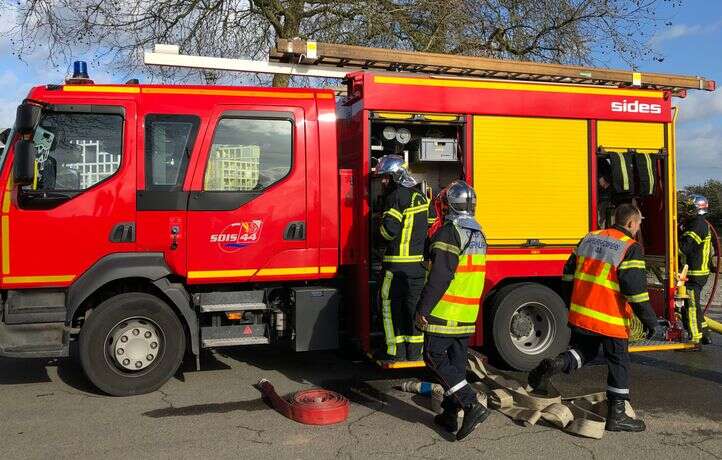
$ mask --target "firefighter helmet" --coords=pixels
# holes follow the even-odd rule
[[[417,184],[416,180],[411,176],[404,161],[403,157],[393,154],[385,155],[379,159],[375,171],[377,175],[389,175],[395,183],[399,184],[405,187],[412,187]]]
[[[688,199],[688,205],[692,208],[692,212],[696,212],[696,214],[703,215],[708,213],[709,204],[707,198],[701,195],[694,194],[696,195],[691,195]]]
[[[476,195],[474,189],[465,182],[461,180],[456,180],[447,187],[445,195],[450,212],[460,215],[473,216],[475,212],[476,200]]]

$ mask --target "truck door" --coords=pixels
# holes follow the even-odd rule
[[[132,251],[136,247],[131,233],[116,230],[124,225],[132,225],[135,219],[135,177],[133,152],[135,147],[135,102],[114,100],[108,104],[87,104],[87,100],[71,104],[46,106],[33,138],[38,149],[37,162],[38,173],[35,183],[21,188],[13,195],[10,187],[4,194],[2,209],[2,287],[67,286],[102,257],[112,253]]]
[[[193,186],[188,205],[189,248],[188,253],[188,279],[190,283],[310,278],[319,272],[318,249],[309,249],[307,243],[306,126],[303,109],[296,107],[222,106],[215,111],[202,147],[202,153],[194,174]]]
[[[186,268],[187,240],[187,228],[186,215],[190,184],[190,179],[193,163],[198,155],[197,139],[204,126],[192,107],[174,106],[162,106],[155,101],[145,102],[144,107],[148,107],[149,112],[141,114],[144,122],[138,127],[138,139],[141,144],[138,150],[138,178],[139,190],[137,194],[138,223],[138,249],[144,252],[162,253],[166,263],[173,273],[184,276]]]

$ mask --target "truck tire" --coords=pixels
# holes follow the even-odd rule
[[[153,392],[162,386],[175,374],[183,359],[186,339],[183,327],[173,310],[160,298],[144,293],[123,293],[115,296],[103,302],[94,310],[80,331],[79,344],[80,361],[86,376],[100,390],[114,396],[128,396]]]
[[[567,309],[561,297],[551,289],[543,285],[535,283],[521,283],[503,287],[492,299],[489,320],[494,350],[505,364],[514,369],[522,371],[530,371],[544,358],[556,356],[567,348],[570,337],[570,330],[567,324]]]

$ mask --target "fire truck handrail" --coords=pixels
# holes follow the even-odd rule
[[[702,77],[641,72],[534,62],[493,59],[489,58],[387,49],[324,43],[296,39],[292,40],[279,39],[275,50],[270,51],[269,61],[309,66],[321,65],[338,69],[361,69],[412,72],[430,74],[468,77],[578,84],[645,88],[671,91],[683,95],[686,89],[715,91],[716,82]]]
[[[259,73],[295,75],[311,77],[344,79],[349,70],[340,69],[335,67],[315,65],[311,66],[307,65],[224,58],[180,54],[178,46],[174,45],[157,44],[153,52],[144,52],[144,64],[151,65],[218,70]]]

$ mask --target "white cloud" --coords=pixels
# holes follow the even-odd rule
[[[680,109],[679,121],[682,123],[706,119],[717,116],[722,116],[722,91],[719,90],[714,92],[698,91],[693,91],[684,99],[675,100],[676,105],[678,105]]]
[[[722,180],[722,131],[719,124],[706,123],[704,124],[695,124],[679,125],[677,132],[678,186],[702,183],[709,179]]]
[[[0,130],[11,127],[14,122],[16,107],[26,95],[30,87],[30,82],[21,82],[21,77],[14,71],[7,69],[0,74]]]
[[[666,29],[658,32],[650,39],[650,44],[653,46],[659,45],[663,42],[673,40],[687,36],[700,35],[714,32],[721,28],[722,28],[722,21],[718,21],[710,24],[694,24],[690,25],[686,24],[677,24],[670,26]]]

